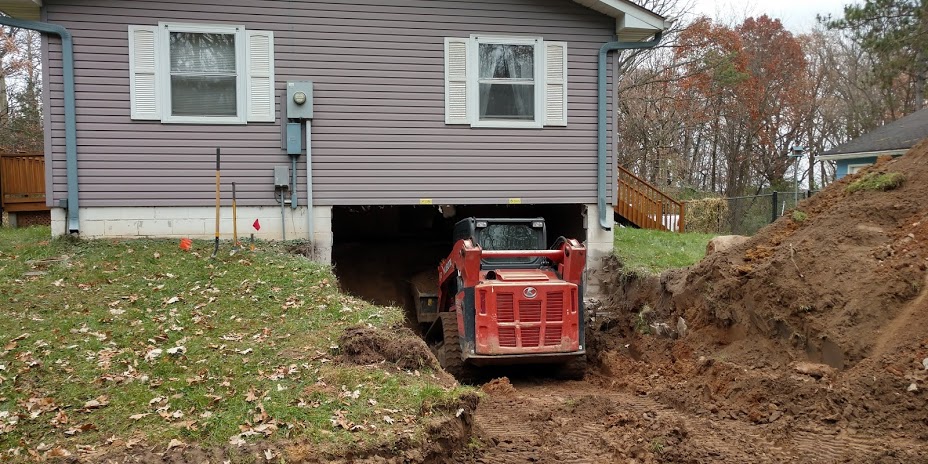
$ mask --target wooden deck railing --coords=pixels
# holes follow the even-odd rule
[[[0,201],[4,211],[11,212],[44,211],[49,209],[46,205],[44,156],[40,154],[12,154],[0,153]]]
[[[646,229],[663,230],[681,232],[685,231],[685,205],[662,192],[652,185],[621,166],[618,169],[618,183],[616,203],[614,208],[615,212],[637,226]]]

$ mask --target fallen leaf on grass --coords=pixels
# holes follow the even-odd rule
[[[108,396],[102,395],[94,399],[90,400],[86,402],[83,407],[84,410],[89,410],[96,409],[100,408],[109,404]]]
[[[52,449],[47,452],[46,456],[51,457],[68,457],[72,456],[72,453],[66,449],[62,447],[57,447]]]
[[[185,445],[187,444],[177,439],[172,439],[169,443],[167,449],[170,450],[174,448],[183,447],[187,446]]]
[[[236,435],[232,437],[231,437],[229,441],[229,444],[233,446],[240,447],[246,444],[246,442],[240,435]]]
[[[129,416],[130,419],[136,421],[141,419],[145,417],[150,415],[150,413],[139,413],[141,414],[136,414]]]
[[[87,431],[96,430],[96,426],[88,423],[77,427],[73,427],[69,429],[64,432],[65,435],[74,435],[78,433]]]
[[[265,451],[264,449],[264,454],[265,458],[269,461],[273,458],[275,457],[275,455],[270,449],[266,449]]]
[[[390,417],[385,415],[384,417],[383,415],[383,420],[387,423],[392,425],[393,423],[394,425],[395,420]]]
[[[187,350],[185,346],[178,346],[171,348],[167,349],[167,353],[171,355],[180,355],[185,354]]]
[[[59,410],[55,417],[50,421],[51,425],[58,427],[61,425],[68,424],[69,420],[68,416],[66,415],[64,411]]]
[[[156,349],[158,348],[150,350],[145,356],[144,359],[147,361],[152,361],[160,357],[164,350],[160,349]]]

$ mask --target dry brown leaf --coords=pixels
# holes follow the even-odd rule
[[[66,449],[62,447],[56,447],[48,451],[47,456],[50,457],[68,457],[72,456],[72,453]]]
[[[240,435],[236,435],[232,437],[231,437],[229,441],[229,444],[233,446],[240,447],[246,444],[246,442]]]
[[[88,423],[77,427],[73,427],[65,431],[65,435],[74,435],[78,433],[87,431],[96,430],[96,426],[92,424]]]
[[[129,416],[130,419],[136,421],[141,419],[151,414],[149,413],[139,413],[141,414],[136,414]]]
[[[177,439],[172,439],[169,443],[167,449],[170,450],[174,448],[183,447],[187,446],[185,445],[187,444]]]
[[[95,399],[87,401],[84,405],[82,409],[88,410],[97,409],[105,406],[109,404],[108,395],[102,395]]]
[[[59,410],[55,417],[50,421],[51,425],[57,427],[61,425],[68,424],[69,420],[68,416],[66,415],[64,411]]]

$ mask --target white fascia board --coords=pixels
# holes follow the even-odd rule
[[[851,159],[870,157],[877,157],[885,155],[896,156],[902,155],[908,151],[908,149],[897,149],[895,150],[873,151],[865,152],[843,153],[828,155],[819,155],[815,157],[816,160],[829,161]]]
[[[620,40],[636,41],[646,39],[671,27],[673,22],[651,11],[625,0],[574,0],[575,2],[616,19],[616,33]]]
[[[40,20],[40,12],[42,4],[42,0],[0,0],[0,11],[9,16],[17,19],[28,20]]]

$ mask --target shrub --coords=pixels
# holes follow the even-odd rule
[[[794,210],[792,213],[791,217],[793,221],[797,223],[801,223],[805,221],[808,217],[807,213],[804,212],[800,210]]]
[[[729,213],[728,202],[725,198],[704,198],[706,199],[694,200],[687,202],[686,207],[686,232],[714,233],[722,233]]]
[[[877,172],[871,172],[864,175],[849,185],[845,190],[849,193],[853,193],[857,191],[864,191],[868,190],[879,191],[886,191],[895,189],[903,185],[905,181],[905,177],[903,174],[894,172],[881,173]]]

